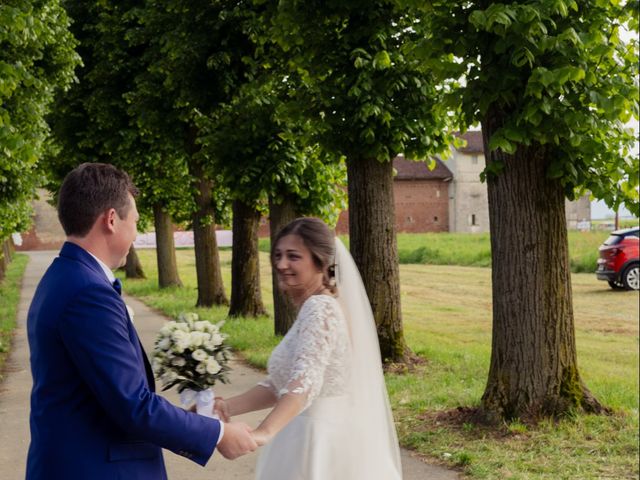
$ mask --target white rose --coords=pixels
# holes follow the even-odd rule
[[[171,344],[171,339],[166,337],[163,338],[163,339],[158,342],[157,347],[161,350],[166,351],[170,348]]]
[[[202,374],[206,373],[206,365],[202,363],[199,363],[196,367],[196,372],[200,374]]]
[[[202,332],[195,331],[190,333],[189,338],[189,342],[191,346],[197,347],[202,346],[203,342],[203,336]]]
[[[208,325],[211,325],[210,322],[206,321],[198,321],[194,323],[194,328],[199,331],[205,331],[208,329]]]
[[[181,331],[185,333],[189,333],[190,329],[189,325],[186,323],[182,322],[178,322],[177,324],[176,322],[175,330],[177,331]]]
[[[181,330],[176,330],[170,335],[173,342],[172,350],[175,352],[180,353],[184,351],[188,347],[189,343],[189,335]]]
[[[220,365],[215,359],[211,358],[207,361],[206,368],[207,373],[211,374],[215,374],[219,372],[221,370],[221,366]]]
[[[190,346],[189,342],[189,338],[190,337],[186,336],[182,338],[175,344],[175,345],[173,349],[175,353],[181,353],[185,351]]]
[[[176,322],[174,321],[168,321],[159,331],[159,333],[164,336],[170,336],[171,332],[175,329]]]
[[[181,330],[176,330],[172,332],[171,337],[174,342],[177,342],[189,336],[188,335],[187,333]]]
[[[210,343],[211,342],[214,346],[218,346],[222,344],[224,339],[222,335],[218,333],[215,333],[211,335]]]
[[[209,358],[209,355],[204,350],[200,349],[196,349],[191,355],[193,359],[200,362],[205,361]]]
[[[181,367],[185,365],[186,365],[186,360],[182,357],[175,357],[171,360],[171,364],[175,366]]]
[[[207,326],[206,331],[210,333],[216,333],[219,331],[218,327],[214,324],[209,323]]]

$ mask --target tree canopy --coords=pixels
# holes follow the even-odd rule
[[[459,125],[463,129],[482,121],[492,107],[499,107],[503,114],[502,123],[489,140],[488,148],[513,154],[518,146],[543,145],[554,152],[546,177],[562,181],[566,197],[573,199],[586,190],[615,209],[623,201],[636,216],[640,215],[638,199],[638,169],[637,135],[628,124],[630,120],[638,121],[638,2],[554,0],[536,0],[509,4],[489,1],[463,2],[431,2],[420,5],[428,34],[417,43],[414,51],[450,88],[451,104],[460,106]],[[494,161],[487,173],[498,173],[503,166]],[[624,31],[636,33],[625,39]]]
[[[38,1],[14,0],[0,3],[0,241],[4,239],[13,232],[26,229],[30,220],[30,201],[35,197],[35,187],[42,183],[42,171],[37,163],[45,151],[49,128],[45,119],[56,92],[68,87],[74,79],[73,70],[80,60],[74,49],[76,43],[69,31],[70,20],[58,0]]]

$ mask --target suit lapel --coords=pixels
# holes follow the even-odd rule
[[[92,256],[81,247],[71,242],[65,242],[60,252],[60,256],[72,259],[80,262],[98,274],[99,278],[103,278],[105,283],[109,285],[109,281],[106,277],[101,267]],[[130,339],[140,358],[144,366],[148,388],[155,393],[155,384],[153,372],[147,356],[129,316],[125,304],[124,307],[127,317]],[[124,304],[124,300],[120,297],[120,301]]]
[[[149,361],[143,346],[140,340],[136,330],[127,313],[128,322],[129,334],[130,339],[143,363],[147,380],[147,384],[149,388],[152,392],[156,392],[154,376],[152,369]]]

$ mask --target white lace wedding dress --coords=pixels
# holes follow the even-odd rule
[[[367,418],[367,401],[353,395],[352,388],[359,383],[353,381],[353,344],[350,338],[351,327],[338,300],[330,295],[315,295],[306,300],[299,312],[296,321],[280,343],[273,351],[268,363],[268,377],[259,384],[270,389],[279,397],[287,393],[305,396],[305,408],[261,450],[256,471],[256,479],[264,480],[392,480],[401,478],[397,442],[394,429],[391,447],[386,440],[386,431],[378,438],[368,438],[367,425],[372,421],[376,432],[388,418]],[[379,396],[388,403],[383,385]]]

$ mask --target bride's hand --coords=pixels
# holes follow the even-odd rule
[[[263,446],[271,440],[272,436],[259,428],[256,429],[251,432],[251,433],[254,439],[258,446]]]
[[[214,413],[218,415],[221,421],[226,423],[230,421],[230,417],[227,404],[223,397],[216,397],[215,402],[213,408]]]

